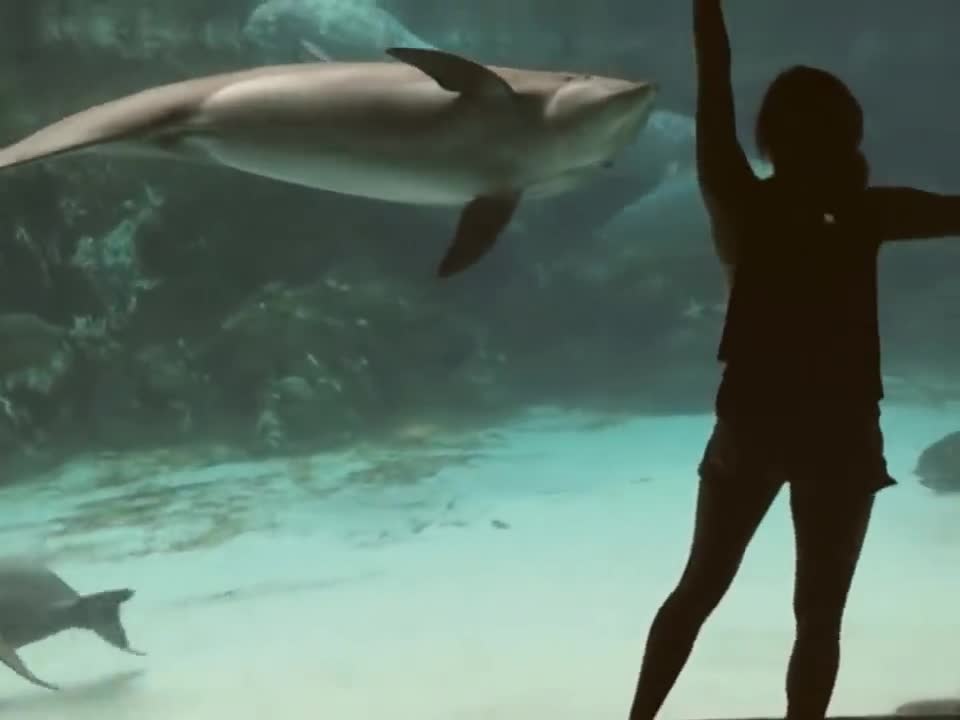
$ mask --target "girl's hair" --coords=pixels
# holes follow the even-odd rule
[[[860,104],[846,84],[833,74],[820,69],[799,65],[784,71],[776,77],[767,90],[756,123],[755,140],[761,154],[776,164],[776,158],[801,157],[851,156],[858,154],[863,137],[863,111]]]

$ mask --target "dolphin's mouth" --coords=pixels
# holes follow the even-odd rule
[[[656,102],[659,96],[659,84],[652,83],[645,86],[642,99],[635,119],[635,132],[638,132],[645,128],[651,117],[656,106]]]

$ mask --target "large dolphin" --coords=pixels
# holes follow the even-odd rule
[[[269,66],[198,78],[152,88],[69,116],[0,151],[0,169],[84,149],[126,154],[196,160],[322,190],[408,204],[464,206],[456,234],[437,271],[442,278],[466,269],[487,253],[510,220],[522,196],[546,196],[572,189],[610,162],[644,127],[658,92],[653,83],[567,73],[485,66],[446,52],[419,48],[393,48],[387,53],[399,62],[318,63]]]

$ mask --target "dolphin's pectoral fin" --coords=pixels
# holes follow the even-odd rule
[[[438,277],[448,277],[459,273],[471,267],[493,248],[501,232],[513,216],[520,199],[520,192],[477,197],[466,206],[461,214],[455,238],[438,268]]]
[[[17,653],[15,648],[8,644],[0,636],[0,660],[22,677],[32,683],[49,690],[60,690],[57,686],[53,685],[42,680],[32,673],[23,662]]]
[[[509,97],[514,94],[513,88],[499,75],[483,65],[447,52],[429,49],[396,47],[386,50],[387,54],[394,58],[417,68],[432,78],[444,89],[468,96]]]

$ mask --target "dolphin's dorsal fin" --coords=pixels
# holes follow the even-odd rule
[[[467,96],[508,97],[514,94],[513,88],[501,77],[486,66],[447,52],[432,49],[395,47],[387,50],[387,54],[394,58],[417,68],[432,78],[444,89]]]
[[[15,648],[6,642],[0,636],[0,662],[4,663],[22,677],[32,683],[49,690],[58,690],[58,687],[42,680],[30,671],[19,656]]]

